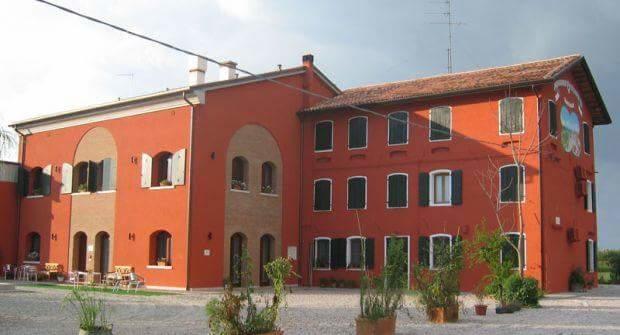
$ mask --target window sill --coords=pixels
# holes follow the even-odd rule
[[[429,143],[441,142],[445,142],[453,140],[451,139],[453,138],[449,138],[445,139],[429,139]]]
[[[363,210],[367,210],[367,207],[362,207],[364,208],[348,208],[346,209],[350,211]]]
[[[408,205],[404,205],[406,206],[397,206],[393,207],[389,206],[386,206],[387,209],[407,209],[408,207]]]
[[[24,198],[29,199],[33,199],[40,198],[44,197],[44,195],[29,195]]]
[[[270,197],[278,197],[278,194],[276,193],[268,193],[260,192],[260,195]]]
[[[157,186],[149,187],[149,190],[162,190],[173,189],[176,187],[173,185],[169,186]]]
[[[313,209],[313,212],[316,213],[327,213],[332,212],[332,209],[324,210],[319,210]]]
[[[25,264],[36,265],[40,264],[40,261],[24,261],[23,263]]]
[[[397,147],[404,146],[410,144],[407,142],[403,142],[405,143],[394,143],[392,144],[388,143],[387,146],[390,147]]]
[[[331,268],[313,268],[313,271],[331,271]]]
[[[72,196],[76,196],[87,195],[91,194],[91,192],[78,192],[76,193],[71,193]]]
[[[348,268],[345,270],[350,271],[364,271],[360,268]]]
[[[107,190],[105,191],[98,191],[95,193],[99,194],[114,193],[117,191],[115,190]]]
[[[451,203],[443,204],[444,203],[436,204],[430,203],[429,206],[432,207],[449,207],[453,205]]]
[[[329,153],[333,152],[333,149],[328,149],[324,150],[315,150],[314,153]]]
[[[247,190],[231,189],[233,188],[230,189],[231,192],[244,193],[249,194],[250,192],[251,191]]]
[[[348,147],[349,152],[350,151],[354,151],[365,150],[369,147],[366,146],[364,147],[356,147],[354,148]]]
[[[147,265],[146,267],[147,269],[162,270],[172,270],[172,266],[165,266],[151,265]]]

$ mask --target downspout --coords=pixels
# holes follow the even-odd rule
[[[17,234],[16,257],[15,262],[19,263],[20,238],[21,218],[21,211],[22,195],[20,190],[16,190],[17,192],[16,196],[17,198]],[[23,133],[15,127],[14,129],[20,136],[20,156],[18,160],[19,164],[18,170],[23,168],[24,160],[25,160],[26,142],[27,136],[31,135],[31,133],[27,134]],[[18,179],[19,177],[19,170],[18,171]],[[19,186],[19,179],[17,184]]]
[[[300,166],[299,181],[300,189],[298,203],[298,240],[299,246],[298,255],[299,257],[297,273],[300,274],[303,267],[302,262],[302,257],[305,253],[305,249],[303,247],[302,224],[303,196],[304,198],[303,183],[304,164],[303,160],[304,156],[303,153],[304,145],[304,123],[303,116],[300,115],[300,128],[301,126],[300,135],[300,145],[299,152],[300,158],[299,162]],[[308,277],[310,278],[309,286],[312,286],[312,271],[309,271]],[[302,284],[302,280],[301,276],[298,280],[298,285],[301,286]]]
[[[543,163],[542,148],[541,140],[542,132],[541,122],[542,118],[540,104],[540,96],[536,90],[534,85],[531,86],[532,90],[536,97],[537,101],[538,133],[538,137],[539,175],[540,204],[540,218],[541,234],[540,232],[541,240],[541,288],[545,289],[547,285],[546,280],[545,248],[544,229],[544,225],[545,219],[543,201],[544,201],[543,184],[542,180],[543,172],[542,167]]]
[[[191,198],[192,183],[191,185],[192,169],[193,143],[194,140],[193,135],[193,128],[194,112],[195,106],[187,97],[186,92],[183,92],[183,98],[190,107],[190,130],[189,139],[188,172],[189,170],[188,176],[186,179],[187,187],[186,220],[187,234],[186,238],[187,244],[186,267],[186,290],[190,290],[190,268],[191,264],[190,259],[191,252],[190,252],[192,244],[191,243],[191,233],[190,235],[192,207],[191,204],[192,196]]]

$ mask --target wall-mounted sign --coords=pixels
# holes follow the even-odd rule
[[[576,88],[568,80],[558,80],[554,84],[555,100],[556,105],[560,111],[561,133],[561,140],[562,146],[566,152],[571,152],[574,156],[579,157],[581,152],[581,136],[580,138],[581,124],[580,119],[583,114],[583,107],[581,98]]]

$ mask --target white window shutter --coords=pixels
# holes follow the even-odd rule
[[[172,160],[172,185],[184,185],[185,179],[185,155],[186,149],[182,149],[174,153]]]
[[[147,154],[143,153],[142,155],[141,178],[141,187],[143,188],[147,188],[151,186],[151,180],[152,162],[152,158]]]
[[[52,165],[48,165],[43,168],[42,173],[42,182],[41,186],[43,195],[49,195],[51,191],[51,179]]]
[[[67,163],[63,163],[62,166],[62,175],[61,194],[65,194],[72,193],[73,170],[73,169],[72,165]]]

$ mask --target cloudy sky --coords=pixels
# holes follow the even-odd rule
[[[139,0],[51,0],[72,8],[221,60],[232,59],[245,68],[255,72],[274,70],[279,63],[286,67],[300,65],[302,53],[314,53],[316,64],[342,88],[437,74],[446,72],[447,28],[433,23],[444,19],[441,15],[431,14],[445,10],[440,1],[354,1],[182,0],[167,1]],[[4,0],[0,6],[0,124],[72,108],[185,85],[187,61],[185,56],[63,13],[32,0]],[[617,41],[620,30],[620,0],[553,0],[541,1],[453,0],[453,10],[457,21],[463,22],[454,31],[454,69],[461,71],[576,53],[585,55],[612,116],[620,105],[620,45]],[[620,157],[614,149],[620,136],[614,125],[595,129],[598,179],[599,227],[601,247],[620,248],[620,211],[614,199],[620,199],[620,191],[613,185],[620,185]]]

